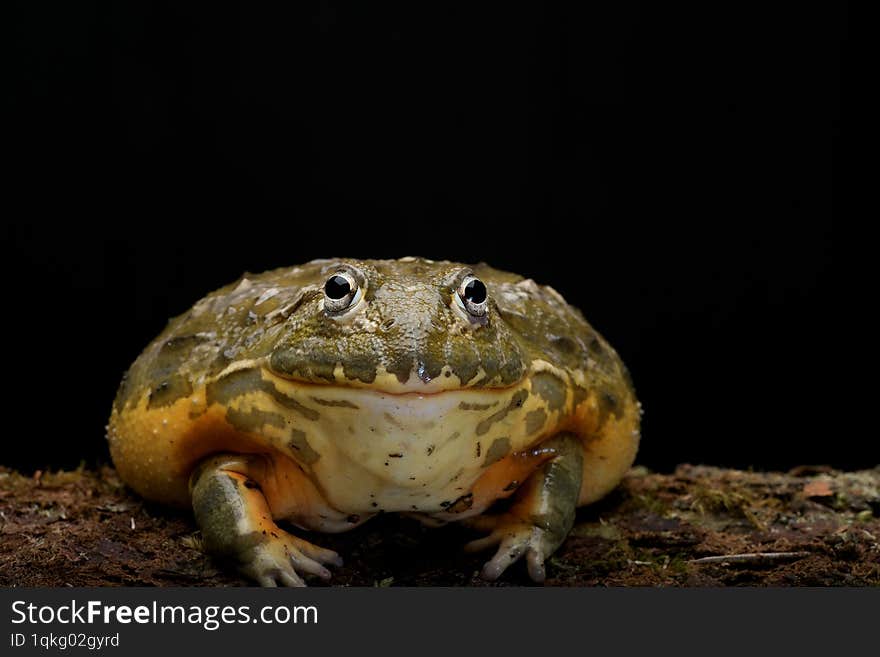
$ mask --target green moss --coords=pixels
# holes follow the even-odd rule
[[[856,520],[860,522],[870,522],[873,518],[873,513],[871,509],[866,509],[856,514]]]
[[[640,493],[633,496],[633,499],[637,507],[658,515],[663,516],[670,511],[669,505],[664,501],[650,495]]]
[[[755,500],[750,496],[743,493],[720,488],[711,488],[700,486],[696,486],[691,496],[690,508],[701,516],[725,513],[737,517],[745,518],[757,529],[762,530],[766,529],[766,525],[757,516],[754,509]]]

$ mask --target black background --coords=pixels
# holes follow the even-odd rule
[[[628,363],[646,410],[640,463],[662,470],[684,461],[778,469],[811,462],[851,467],[875,465],[866,437],[846,431],[835,403],[838,371],[832,273],[832,191],[846,160],[841,84],[846,16],[804,3],[586,3],[495,6],[301,2],[283,13],[254,6],[183,8],[177,3],[76,3],[21,3],[11,29],[14,75],[4,79],[8,175],[4,275],[6,398],[2,463],[27,469],[108,460],[102,432],[116,387],[125,368],[171,316],[242,273],[332,256],[385,257],[412,255],[494,264],[552,285],[583,311]]]

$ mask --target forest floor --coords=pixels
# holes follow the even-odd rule
[[[659,474],[635,467],[613,493],[597,504],[580,509],[571,535],[547,564],[547,586],[880,586],[880,468],[846,473],[821,467],[800,467],[786,473],[741,471],[705,466],[680,465],[673,474]],[[112,467],[25,475],[0,467],[0,586],[241,586],[249,583],[201,552],[199,534],[190,513],[163,508],[143,501],[124,487]],[[346,564],[334,570],[331,586],[530,586],[523,564],[514,564],[496,584],[482,581],[477,574],[489,555],[464,554],[460,546],[478,536],[461,526],[426,529],[413,520],[388,514],[345,534],[319,535],[298,531],[299,536],[339,552]]]

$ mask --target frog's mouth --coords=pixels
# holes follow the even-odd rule
[[[425,370],[424,366],[416,366],[405,378],[386,370],[382,365],[370,371],[348,371],[339,363],[334,369],[331,377],[311,378],[270,371],[274,379],[307,386],[311,385],[321,388],[362,389],[388,395],[414,395],[425,396],[458,391],[506,391],[517,387],[525,380],[525,376],[513,382],[500,382],[488,379],[484,370],[479,368],[474,376],[464,382],[449,365],[443,367],[437,376],[431,376]]]

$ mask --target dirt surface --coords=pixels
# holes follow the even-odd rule
[[[613,494],[594,506],[581,509],[572,534],[549,562],[547,586],[880,586],[880,469],[847,473],[805,466],[786,473],[758,473],[682,464],[671,476],[635,468]],[[28,478],[0,466],[0,586],[237,586],[249,583],[199,551],[199,535],[190,514],[161,508],[140,500],[125,488],[111,468],[39,474]],[[297,534],[339,552],[346,564],[335,570],[331,585],[374,586],[420,585],[471,586],[530,585],[523,564],[516,564],[494,585],[476,576],[487,555],[464,554],[460,546],[477,535],[459,525],[430,530],[411,520],[389,514],[344,535]]]

